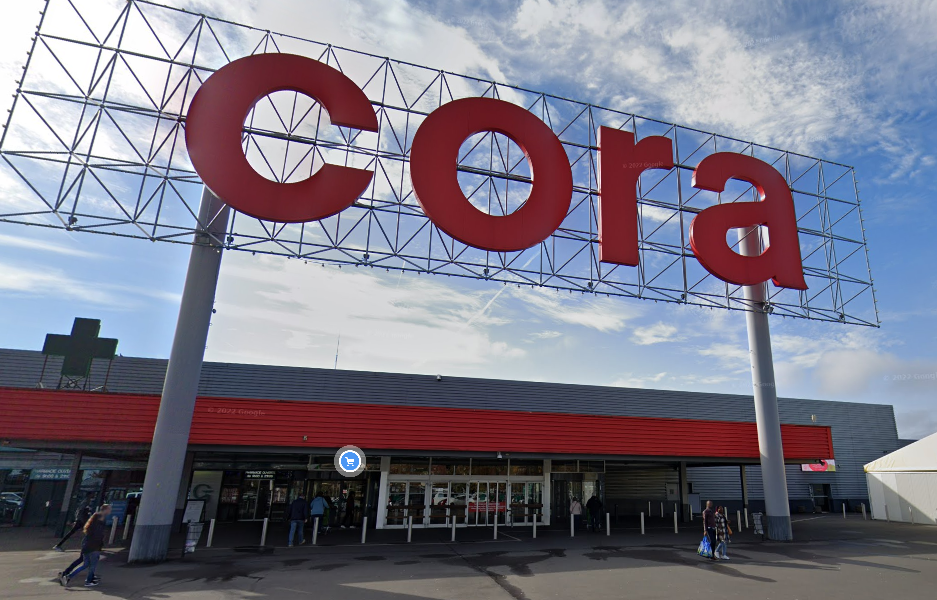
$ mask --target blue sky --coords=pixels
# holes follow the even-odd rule
[[[937,2],[661,2],[657,3],[447,2],[320,3],[295,0],[240,2],[171,0],[171,4],[270,29],[457,72],[478,75],[856,166],[882,323],[881,330],[773,318],[771,325],[780,395],[895,404],[901,436],[919,437],[937,430],[937,316],[932,225],[937,219],[934,173],[937,162],[934,103],[937,67],[929,58],[937,49]],[[340,368],[746,393],[751,389],[743,314],[616,299],[562,296],[477,282],[403,274],[328,268],[232,252],[225,255],[206,359],[332,368],[341,334]],[[0,346],[39,349],[46,332],[66,333],[74,316],[101,318],[104,335],[119,338],[122,355],[167,357],[188,255],[187,247],[0,225]],[[7,109],[42,2],[21,0],[0,25],[0,102]]]

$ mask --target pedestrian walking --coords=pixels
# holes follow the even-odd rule
[[[713,502],[709,499],[706,503],[706,507],[702,514],[703,518],[704,531],[704,535],[708,537],[712,550],[710,558],[712,560],[718,560],[716,553],[717,540],[716,527],[716,512],[713,508]]]
[[[718,546],[714,547],[713,553],[718,559],[725,560],[730,560],[726,553],[728,539],[733,533],[728,519],[726,515],[724,507],[721,506],[717,508],[715,516],[716,528],[716,537],[718,541]]]
[[[601,528],[601,516],[603,512],[603,504],[599,498],[593,494],[591,498],[587,501],[586,505],[593,532],[598,532]]]
[[[93,509],[91,505],[91,499],[89,498],[78,506],[75,511],[74,516],[74,523],[70,530],[65,534],[63,538],[53,546],[53,550],[60,552],[64,552],[63,546],[72,535],[83,528],[93,513]]]
[[[345,504],[345,512],[341,527],[343,530],[347,527],[353,529],[355,528],[354,523],[355,493],[353,490],[348,493]]]
[[[288,518],[290,522],[288,545],[291,548],[294,544],[294,539],[297,529],[299,533],[299,545],[305,544],[304,527],[304,523],[310,518],[310,509],[309,504],[305,499],[302,493],[290,504],[288,511]]]
[[[573,497],[570,506],[570,513],[573,517],[574,523],[574,529],[580,529],[582,524],[582,515],[583,507],[578,498]]]
[[[326,515],[328,508],[328,504],[321,492],[318,492],[310,504],[310,515],[314,525],[315,525],[315,521],[318,517],[319,533],[323,532],[326,528]]]
[[[82,571],[88,570],[84,587],[96,587],[101,580],[96,576],[96,569],[104,543],[106,528],[105,522],[111,511],[110,505],[105,504],[89,518],[83,529],[84,535],[81,551],[83,560],[82,564],[75,569],[63,572],[60,578],[61,585],[66,586],[72,578]]]

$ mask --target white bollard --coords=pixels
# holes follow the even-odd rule
[[[606,535],[610,537],[610,513],[606,513]]]
[[[363,519],[361,535],[361,544],[365,544],[366,540],[367,527],[368,523],[368,517],[364,515]]]
[[[674,513],[674,532],[678,534],[678,524],[677,515],[677,511],[675,508]]]
[[[453,514],[453,516],[451,520],[451,541],[454,542],[456,541],[456,518]]]
[[[260,544],[261,547],[265,546],[266,537],[267,533],[269,519],[264,517],[263,523],[261,539]]]
[[[648,501],[648,513],[647,511],[648,516],[650,515],[651,511],[651,501]]]
[[[213,535],[215,527],[215,520],[214,518],[210,520],[210,525],[206,547],[211,547],[212,545]]]
[[[539,519],[539,515],[535,514],[534,516],[533,523],[533,539],[537,539],[537,523]]]
[[[861,506],[861,510],[863,518],[863,520],[867,520],[867,514],[866,507],[865,503],[862,503]]]
[[[662,519],[664,516],[664,504],[662,501],[660,504],[660,515]]]
[[[745,529],[749,529],[749,516],[748,507],[744,508],[744,515]]]
[[[128,539],[131,523],[133,519],[133,515],[127,515],[125,521],[122,537],[122,540],[126,541]]]
[[[913,509],[909,504],[909,509],[910,521],[913,526],[915,524],[914,517]]]
[[[413,518],[411,514],[409,517],[408,515],[408,523],[407,542],[410,543],[412,539],[412,532]]]
[[[113,546],[114,542],[115,542],[118,524],[118,519],[116,518],[112,518],[112,523],[110,536],[108,545]]]
[[[641,535],[645,535],[645,515],[643,511],[640,514]]]
[[[886,518],[886,522],[890,522],[889,513],[887,503],[884,508],[885,516]]]
[[[314,526],[312,536],[312,545],[317,545],[317,539],[319,528],[319,521],[320,517],[316,516],[313,521]]]
[[[575,533],[575,526],[574,515],[570,513],[570,533],[571,537],[574,537]]]
[[[846,519],[846,504],[845,501],[842,505],[843,518]]]
[[[496,540],[498,539],[498,512],[495,512],[494,526],[493,531],[493,539]]]
[[[738,509],[737,514],[738,530],[742,532],[742,520],[741,511],[739,510]]]

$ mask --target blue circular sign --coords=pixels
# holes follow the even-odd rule
[[[346,472],[354,472],[361,466],[361,456],[354,450],[347,450],[341,454],[339,458],[341,469]]]

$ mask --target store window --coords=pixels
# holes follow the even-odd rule
[[[400,458],[398,459],[392,459],[390,467],[390,474],[421,475],[427,475],[429,472],[429,459],[411,458]]]
[[[473,459],[471,466],[471,476],[506,476],[508,473],[508,461],[503,459]]]
[[[513,476],[543,476],[543,462],[538,460],[516,460],[512,459],[510,462],[510,474]]]
[[[600,473],[605,471],[605,466],[604,461],[586,461],[582,460],[584,461],[579,461],[579,468],[580,472],[600,472]]]
[[[578,472],[578,461],[574,460],[561,461],[559,460],[553,460],[552,463],[552,472]]]
[[[469,459],[433,459],[431,471],[432,475],[469,475],[470,471],[470,463]]]

